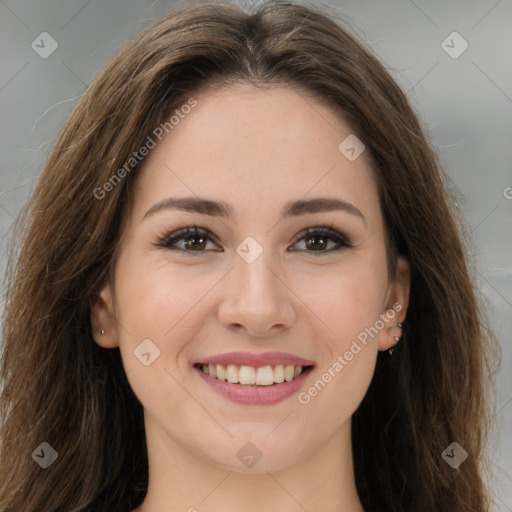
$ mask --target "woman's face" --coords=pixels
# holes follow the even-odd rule
[[[368,166],[367,154],[350,135],[353,131],[326,106],[293,88],[258,89],[238,85],[194,97],[198,104],[181,110],[179,120],[146,156],[126,215],[115,270],[115,290],[107,284],[90,314],[94,332],[105,328],[106,334],[94,336],[104,348],[119,347],[128,379],[145,412],[146,430],[202,460],[235,471],[273,471],[304,461],[350,431],[350,418],[362,400],[371,381],[378,351],[393,347],[397,321],[404,319],[409,287],[407,263],[399,259],[399,275],[395,280],[388,277],[384,229],[377,188]],[[199,231],[171,238],[181,229],[189,226]],[[314,227],[332,229],[332,233],[315,233]],[[337,207],[320,202],[320,198],[339,202]]]

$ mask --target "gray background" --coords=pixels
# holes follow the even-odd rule
[[[488,304],[489,312],[503,351],[495,396],[496,406],[492,426],[495,431],[491,451],[496,478],[490,483],[499,511],[512,511],[512,443],[508,434],[512,433],[512,350],[510,341],[512,330],[512,176],[512,0],[450,1],[405,0],[319,1],[313,2],[336,18],[341,17],[383,62],[404,90],[418,113],[449,177],[471,236],[471,259],[477,284]],[[58,130],[90,83],[116,51],[154,20],[174,6],[174,2],[141,0],[0,0],[0,225],[1,247],[0,272],[5,270],[5,249],[14,219],[33,188]],[[56,51],[44,60],[31,46],[42,32],[47,32],[59,43]],[[453,58],[443,49],[442,42],[456,30],[470,46],[459,57]],[[452,52],[462,49],[461,40],[447,38],[445,45],[453,46]]]

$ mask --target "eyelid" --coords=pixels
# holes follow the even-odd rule
[[[321,251],[315,251],[299,250],[294,252],[310,253],[318,256],[337,252],[344,248],[353,248],[354,246],[347,235],[334,228],[334,221],[329,225],[323,224],[311,226],[302,230],[293,237],[291,244],[293,246],[304,239],[307,235],[314,236],[324,236],[337,244],[338,248]],[[195,223],[192,225],[188,225],[171,230],[167,230],[155,240],[155,245],[175,251],[192,255],[199,253],[207,253],[212,250],[195,251],[176,248],[171,249],[172,244],[189,236],[204,236],[209,241],[217,245],[221,245],[218,238],[208,228],[199,228]],[[220,250],[215,252],[222,252]]]
[[[353,247],[348,236],[334,228],[334,221],[329,225],[315,225],[304,229],[299,232],[293,239],[293,246],[299,241],[309,234],[311,235],[319,233],[324,236],[339,239],[343,241],[346,246]]]
[[[163,248],[168,248],[165,242],[172,239],[179,240],[188,236],[199,235],[205,235],[209,241],[210,240],[217,245],[220,245],[219,239],[207,228],[199,228],[195,223],[192,225],[186,225],[182,227],[169,230],[165,230],[162,234],[156,237],[155,244]],[[182,251],[191,253],[196,252],[207,252],[205,251]]]

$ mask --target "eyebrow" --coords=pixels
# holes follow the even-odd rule
[[[142,220],[160,211],[170,209],[174,209],[217,217],[230,218],[233,213],[232,207],[227,203],[223,201],[215,201],[197,197],[184,197],[180,198],[168,197],[154,204],[144,215]],[[299,200],[290,202],[285,205],[282,212],[282,216],[286,218],[315,213],[339,210],[352,214],[361,218],[366,226],[366,219],[360,210],[351,203],[337,198],[320,197],[306,200]]]

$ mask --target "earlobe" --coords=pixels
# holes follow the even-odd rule
[[[90,306],[90,319],[93,339],[99,345],[104,348],[114,348],[119,346],[119,342],[117,325],[114,314],[112,296],[110,286],[108,283],[91,301]]]

